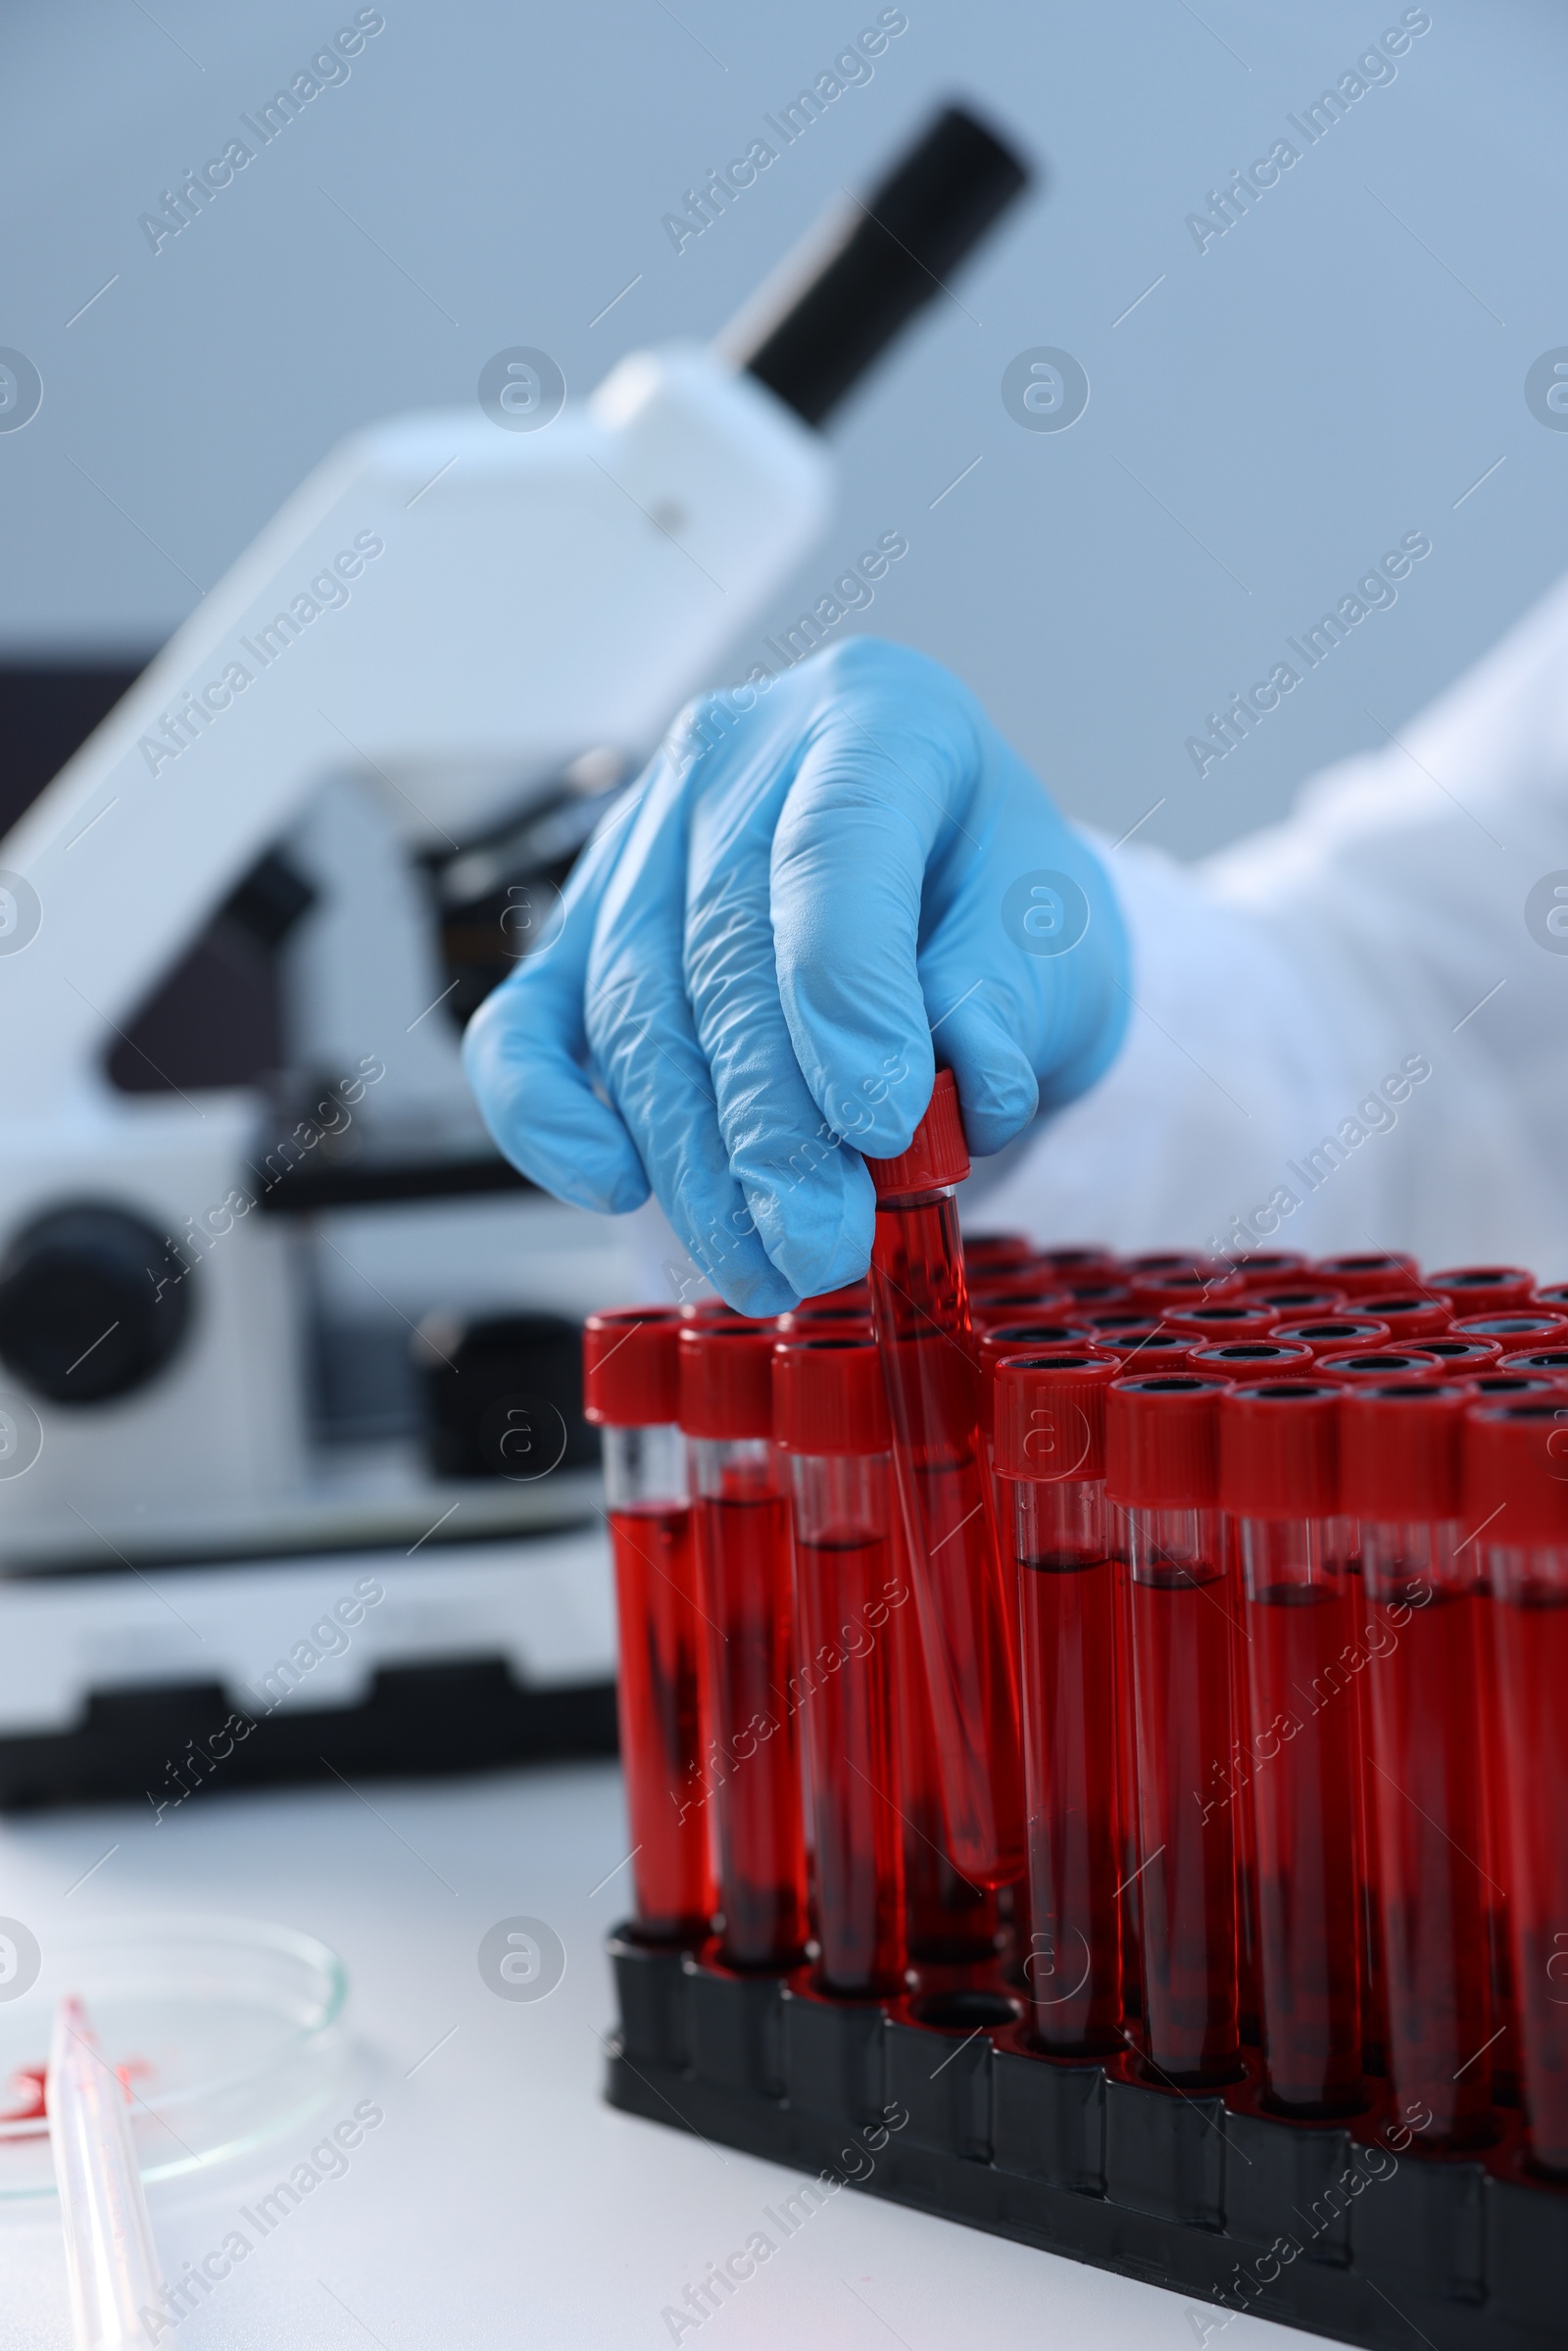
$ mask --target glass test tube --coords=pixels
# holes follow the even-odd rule
[[[1361,1767],[1354,1660],[1361,1626],[1338,1489],[1338,1427],[1342,1388],[1323,1378],[1237,1386],[1220,1406],[1220,1495],[1234,1528],[1244,1580],[1262,2052],[1266,2091],[1273,2104],[1303,2116],[1353,2112],[1362,2100],[1361,1947],[1364,1911],[1359,1831]]]
[[[1506,1833],[1505,1867],[1517,2023],[1519,2085],[1532,2157],[1543,2172],[1568,2179],[1568,1841],[1562,1832],[1562,1798],[1568,1776],[1568,1392],[1505,1403],[1472,1401],[1464,1432],[1464,1515],[1485,1549],[1484,1574],[1491,1592],[1501,1738],[1501,1817]]]
[[[1117,1574],[1104,1491],[1104,1396],[1119,1365],[1109,1355],[1029,1353],[1003,1360],[994,1379],[996,1461],[1020,1589],[1020,1667],[1027,1804],[1031,1940],[1024,1964],[1033,2038],[1045,2049],[1063,2055],[1104,2054],[1123,2042],[1120,1888],[1124,1865],[1118,1761]]]
[[[807,1937],[806,1861],[797,1725],[793,1591],[785,1494],[772,1438],[771,1351],[777,1335],[772,1322],[734,1316],[684,1326],[678,1341],[680,1419],[692,1447],[697,1546],[708,1653],[710,1800],[713,1816],[722,1960],[735,1968],[785,1969],[800,1960]]]
[[[1478,1746],[1483,1726],[1478,1548],[1460,1526],[1460,1435],[1467,1395],[1459,1388],[1407,1381],[1348,1390],[1342,1404],[1341,1488],[1344,1509],[1359,1518],[1367,1608],[1363,1720],[1386,2002],[1386,2066],[1398,2119],[1418,2127],[1422,2147],[1448,2149],[1477,2145],[1490,2136],[1492,2090],[1487,1780]]]
[[[867,1163],[878,1195],[872,1268],[873,1324],[880,1352],[911,1546],[918,1618],[936,1734],[949,1853],[963,1876],[982,1886],[1002,1886],[1022,1875],[1024,1848],[1014,1644],[979,1424],[978,1384],[954,1193],[969,1168],[952,1072],[939,1070],[929,1105],[906,1153]]]
[[[1116,1381],[1107,1393],[1105,1492],[1123,1518],[1129,1569],[1144,2056],[1156,2078],[1187,2087],[1233,2079],[1240,2065],[1234,1804],[1222,1786],[1234,1745],[1233,1638],[1222,1521],[1215,1501],[1216,1421],[1225,1384],[1186,1373]]]
[[[901,1990],[906,1962],[902,1883],[902,1819],[895,1743],[894,1617],[910,1599],[893,1528],[896,1501],[886,1402],[876,1349],[868,1336],[780,1340],[773,1356],[774,1432],[788,1462],[801,1655],[802,1719],[808,1759],[814,1832],[813,1927],[819,1952],[817,1979],[826,1992],[862,1998]]]
[[[617,1709],[632,1856],[630,1865],[638,1930],[644,1937],[690,1943],[707,1935],[713,1905],[708,1820],[702,1797],[705,1718],[700,1612],[685,1442],[678,1426],[676,1348],[681,1318],[673,1307],[611,1311],[590,1317],[583,1332],[585,1417],[603,1430],[606,1494],[615,1582],[618,1630]]]

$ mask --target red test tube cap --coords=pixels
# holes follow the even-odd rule
[[[771,1354],[772,1432],[781,1451],[806,1455],[863,1455],[889,1452],[892,1440],[880,1360],[874,1341],[847,1333],[833,1336],[778,1339]]]
[[[1250,1292],[1261,1289],[1277,1288],[1306,1273],[1308,1262],[1303,1253],[1291,1251],[1258,1252],[1235,1264],[1234,1277],[1243,1289]]]
[[[1537,1349],[1516,1351],[1500,1356],[1496,1367],[1503,1371],[1537,1374],[1558,1382],[1568,1379],[1568,1343]]]
[[[986,1271],[1007,1271],[1032,1264],[1036,1256],[1034,1246],[1025,1235],[1015,1233],[984,1234],[965,1234],[961,1237],[965,1265],[977,1276]]]
[[[1568,1399],[1530,1396],[1514,1401],[1475,1400],[1466,1411],[1463,1438],[1464,1515],[1485,1543],[1529,1545],[1568,1544]]]
[[[1312,1260],[1310,1269],[1314,1276],[1350,1298],[1392,1291],[1410,1284],[1417,1274],[1417,1260],[1404,1252],[1356,1252]]]
[[[1343,1386],[1341,1393],[1341,1506],[1348,1515],[1385,1523],[1457,1518],[1462,1506],[1461,1438],[1469,1395],[1461,1386],[1424,1381],[1400,1381]]]
[[[940,1068],[936,1074],[930,1101],[906,1151],[890,1158],[866,1157],[878,1200],[937,1191],[962,1182],[970,1173],[970,1161],[963,1130],[956,1079],[950,1069]]]
[[[1568,1315],[1548,1309],[1525,1310],[1455,1319],[1451,1327],[1454,1335],[1461,1338],[1497,1339],[1511,1351],[1527,1351],[1568,1343]]]
[[[1342,1390],[1331,1380],[1307,1377],[1257,1382],[1231,1389],[1219,1406],[1219,1501],[1236,1516],[1268,1519],[1317,1518],[1334,1514],[1339,1508],[1339,1424]]]
[[[1500,1345],[1496,1340],[1486,1341],[1457,1339],[1448,1332],[1422,1340],[1420,1352],[1434,1354],[1444,1364],[1444,1378],[1462,1381],[1497,1366],[1502,1352]]]
[[[1113,1356],[1064,1353],[1034,1353],[1009,1357],[997,1366],[994,1394],[995,1469],[999,1475],[1042,1484],[1103,1479],[1105,1394],[1121,1368]]]
[[[1211,1506],[1216,1496],[1218,1405],[1228,1387],[1225,1381],[1187,1374],[1157,1374],[1147,1377],[1116,1380],[1107,1392],[1105,1439],[1107,1496],[1125,1506]]]
[[[583,1334],[584,1416],[592,1424],[618,1427],[657,1426],[678,1421],[677,1343],[683,1324],[680,1311],[672,1305],[609,1309],[588,1317]]]
[[[1383,1382],[1413,1378],[1441,1380],[1448,1376],[1446,1365],[1440,1356],[1417,1349],[1402,1349],[1390,1347],[1328,1354],[1318,1357],[1318,1366],[1324,1376],[1344,1381]]]
[[[677,1343],[679,1377],[679,1424],[687,1436],[698,1439],[729,1441],[769,1437],[772,1429],[771,1354],[778,1336],[775,1318],[756,1319],[733,1315],[721,1320],[687,1323],[680,1331]]]
[[[1278,1344],[1305,1344],[1315,1356],[1365,1349],[1386,1349],[1395,1344],[1389,1326],[1374,1317],[1346,1313],[1277,1324],[1272,1336]]]
[[[1224,1342],[1212,1347],[1195,1346],[1189,1357],[1189,1366],[1198,1376],[1216,1376],[1231,1382],[1310,1377],[1314,1358],[1310,1347],[1298,1342],[1285,1342],[1273,1335],[1266,1339],[1249,1339]]]
[[[1514,1307],[1528,1307],[1536,1298],[1535,1277],[1525,1269],[1507,1266],[1482,1265],[1443,1269],[1424,1278],[1422,1287],[1448,1299],[1456,1316],[1494,1309],[1501,1312]]]
[[[1171,1308],[1165,1318],[1173,1330],[1188,1334],[1196,1341],[1210,1346],[1240,1340],[1270,1338],[1279,1317],[1276,1312],[1244,1297],[1206,1304]]]
[[[983,1381],[988,1391],[993,1385],[998,1364],[1010,1355],[1073,1352],[1082,1355],[1097,1346],[1092,1334],[1072,1322],[1016,1317],[982,1326],[976,1333],[978,1357]]]
[[[1434,1298],[1412,1290],[1398,1290],[1386,1293],[1368,1294],[1356,1300],[1358,1310],[1387,1323],[1397,1346],[1409,1341],[1420,1346],[1428,1337],[1446,1334],[1452,1324],[1452,1310],[1445,1297]]]

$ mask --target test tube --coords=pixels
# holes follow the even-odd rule
[[[1156,2077],[1182,2087],[1233,2080],[1239,2067],[1238,1957],[1233,1805],[1213,1788],[1213,1773],[1228,1771],[1234,1747],[1233,1630],[1228,1601],[1223,1524],[1216,1503],[1216,1431],[1224,1382],[1177,1374],[1115,1381],[1106,1394],[1106,1494],[1123,1516],[1129,1570],[1136,1771],[1137,1860],[1145,2059]]]
[[[604,1472],[617,1603],[619,1738],[632,1853],[630,1868],[638,1932],[647,1940],[692,1943],[707,1935],[713,1905],[708,1820],[703,1795],[705,1718],[700,1612],[685,1442],[678,1426],[676,1347],[682,1319],[675,1308],[650,1307],[602,1312],[587,1319],[583,1341],[585,1416],[603,1431]]]
[[[1249,1292],[1249,1297],[1273,1309],[1280,1320],[1293,1322],[1335,1315],[1344,1310],[1346,1303],[1344,1294],[1326,1286],[1315,1285],[1307,1275],[1301,1282]]]
[[[1317,1357],[1317,1369],[1325,1377],[1340,1381],[1378,1384],[1409,1378],[1446,1379],[1446,1367],[1442,1357],[1423,1348],[1385,1347],[1324,1353]]]
[[[892,1474],[891,1437],[877,1352],[869,1335],[778,1340],[772,1363],[773,1436],[789,1466],[803,1707],[814,1834],[813,1924],[819,1986],[835,1996],[869,1997],[901,1990],[906,1962],[902,1895],[902,1821],[894,1741],[893,1614],[911,1600],[892,1528],[897,1502]]]
[[[1104,1397],[1118,1367],[1112,1357],[1048,1353],[1015,1356],[999,1365],[995,1386],[996,1464],[1007,1504],[1005,1518],[1021,1592],[1021,1692],[1027,1801],[1031,1939],[1024,1965],[1036,2042],[1056,2055],[1105,2054],[1123,2042],[1119,1892],[1124,1869],[1117,1747],[1117,1579],[1104,1488]]]
[[[1357,1303],[1366,1313],[1387,1323],[1396,1348],[1411,1345],[1421,1348],[1431,1337],[1447,1335],[1454,1315],[1446,1299],[1410,1291],[1369,1294]]]
[[[1507,1888],[1521,2099],[1533,2162],[1546,2174],[1568,2179],[1568,1840],[1562,1834],[1562,1793],[1568,1779],[1568,1394],[1510,1401],[1471,1401],[1464,1431],[1464,1517],[1481,1546],[1494,1631],[1501,1754],[1499,1816],[1505,1830],[1504,1882]]]
[[[1220,1377],[1233,1382],[1291,1378],[1308,1373],[1313,1359],[1309,1347],[1298,1342],[1286,1342],[1275,1336],[1265,1339],[1245,1339],[1196,1347],[1190,1351],[1189,1367],[1200,1377]]]
[[[1454,1336],[1481,1340],[1497,1339],[1507,1352],[1545,1348],[1568,1343],[1568,1317],[1550,1308],[1537,1309],[1532,1308],[1492,1315],[1456,1317],[1451,1327]]]
[[[1359,1517],[1367,1611],[1364,1723],[1386,2002],[1386,2066],[1397,2115],[1421,2118],[1419,2145],[1444,2150],[1477,2146],[1491,2134],[1493,2019],[1490,1998],[1488,1824],[1484,1766],[1478,1548],[1461,1527],[1460,1438],[1467,1397],[1463,1389],[1422,1381],[1347,1388],[1341,1405],[1341,1498],[1346,1511]]]
[[[1235,1265],[1234,1278],[1240,1289],[1249,1292],[1279,1288],[1288,1284],[1299,1286],[1309,1273],[1308,1259],[1300,1252],[1277,1250],[1255,1253]]]
[[[1491,1311],[1508,1311],[1531,1306],[1538,1298],[1534,1276],[1525,1269],[1505,1266],[1482,1265],[1443,1269],[1423,1277],[1423,1290],[1446,1299],[1456,1316]]]
[[[1353,2112],[1362,2096],[1361,1953],[1363,1906],[1359,1826],[1360,1753],[1353,1660],[1359,1631],[1357,1591],[1348,1566],[1338,1488],[1339,1384],[1322,1377],[1232,1388],[1219,1406],[1219,1488],[1239,1546],[1245,1600],[1263,2071],[1269,2103],[1298,2116]]]
[[[972,1280],[987,1272],[1006,1272],[1036,1263],[1037,1255],[1033,1243],[1021,1233],[1005,1233],[975,1235],[965,1233],[962,1237],[962,1251],[966,1272]]]
[[[1216,1302],[1171,1308],[1165,1318],[1170,1328],[1188,1336],[1194,1345],[1215,1346],[1228,1343],[1269,1340],[1280,1318],[1277,1312],[1250,1298],[1245,1297]]]
[[[939,1069],[930,1103],[906,1151],[892,1159],[867,1159],[878,1199],[871,1272],[874,1331],[880,1350],[910,1543],[918,1617],[937,1741],[949,1853],[962,1875],[977,1885],[1001,1887],[1023,1873],[1024,1845],[1014,1643],[978,1419],[978,1381],[954,1195],[969,1168],[953,1072]]]
[[[1348,1351],[1385,1349],[1394,1345],[1390,1326],[1374,1318],[1347,1312],[1312,1317],[1298,1321],[1281,1319],[1272,1335],[1277,1343],[1306,1346],[1314,1357]]]
[[[1568,1378],[1568,1346],[1555,1346],[1547,1347],[1504,1355],[1497,1358],[1497,1368],[1504,1371],[1515,1371],[1542,1376],[1557,1381]]]
[[[777,1333],[772,1322],[731,1317],[683,1327],[678,1340],[680,1423],[691,1445],[696,1501],[697,1551],[708,1646],[710,1773],[722,1961],[735,1969],[785,1969],[799,1961],[807,1938],[806,1858],[796,1717],[794,1613],[786,1500],[772,1434],[771,1355]]]
[[[1388,1293],[1401,1286],[1408,1286],[1418,1275],[1417,1259],[1405,1252],[1365,1252],[1320,1258],[1311,1262],[1308,1269],[1312,1276],[1341,1291],[1348,1300],[1369,1294]]]
[[[1421,1351],[1435,1355],[1444,1367],[1444,1380],[1463,1383],[1480,1373],[1499,1365],[1501,1350],[1497,1341],[1459,1340],[1441,1333],[1422,1341]]]

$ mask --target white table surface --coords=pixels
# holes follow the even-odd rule
[[[233,1794],[207,1788],[160,1825],[132,1806],[34,1816],[0,1826],[0,1908],[50,1936],[88,1914],[202,1909],[274,1919],[317,1934],[346,1958],[360,2075],[343,2092],[342,2113],[368,2090],[384,2105],[386,2122],[161,2343],[188,2351],[489,2346],[656,2348],[673,2339],[663,2313],[708,2267],[740,2248],[799,2179],[781,2168],[608,2110],[599,2093],[613,1995],[601,1938],[626,1897],[624,1872],[593,1890],[626,1852],[618,1772],[606,1763],[434,1783]],[[846,2190],[810,2217],[717,2313],[678,2338],[706,2350],[940,2351],[982,2342],[989,2351],[1198,2351],[1198,2306],[1185,2299]],[[218,2246],[242,2206],[266,2191],[338,2117],[335,2107],[259,2158],[153,2188],[149,2201],[167,2277]],[[0,2209],[0,2341],[8,2351],[68,2351],[70,2332],[58,2221],[52,2203]],[[491,1924],[520,1914],[552,1923],[568,1953],[564,1981],[541,2002],[503,2001],[480,1981],[475,1950]],[[1240,2316],[1209,2341],[1235,2351],[1317,2340]]]

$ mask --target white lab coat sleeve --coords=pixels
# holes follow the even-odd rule
[[[1101,1239],[1121,1248],[1184,1245],[1236,1253],[1286,1247],[1320,1252],[1406,1247],[1430,1266],[1486,1259],[1525,1263],[1550,1279],[1568,1274],[1568,582],[1563,583],[1460,683],[1376,754],[1345,761],[1308,784],[1288,819],[1191,868],[1129,845],[1107,855],[1133,945],[1129,1031],[1116,1062],[1088,1095],[979,1170],[971,1225],[1021,1227],[1043,1241]]]

